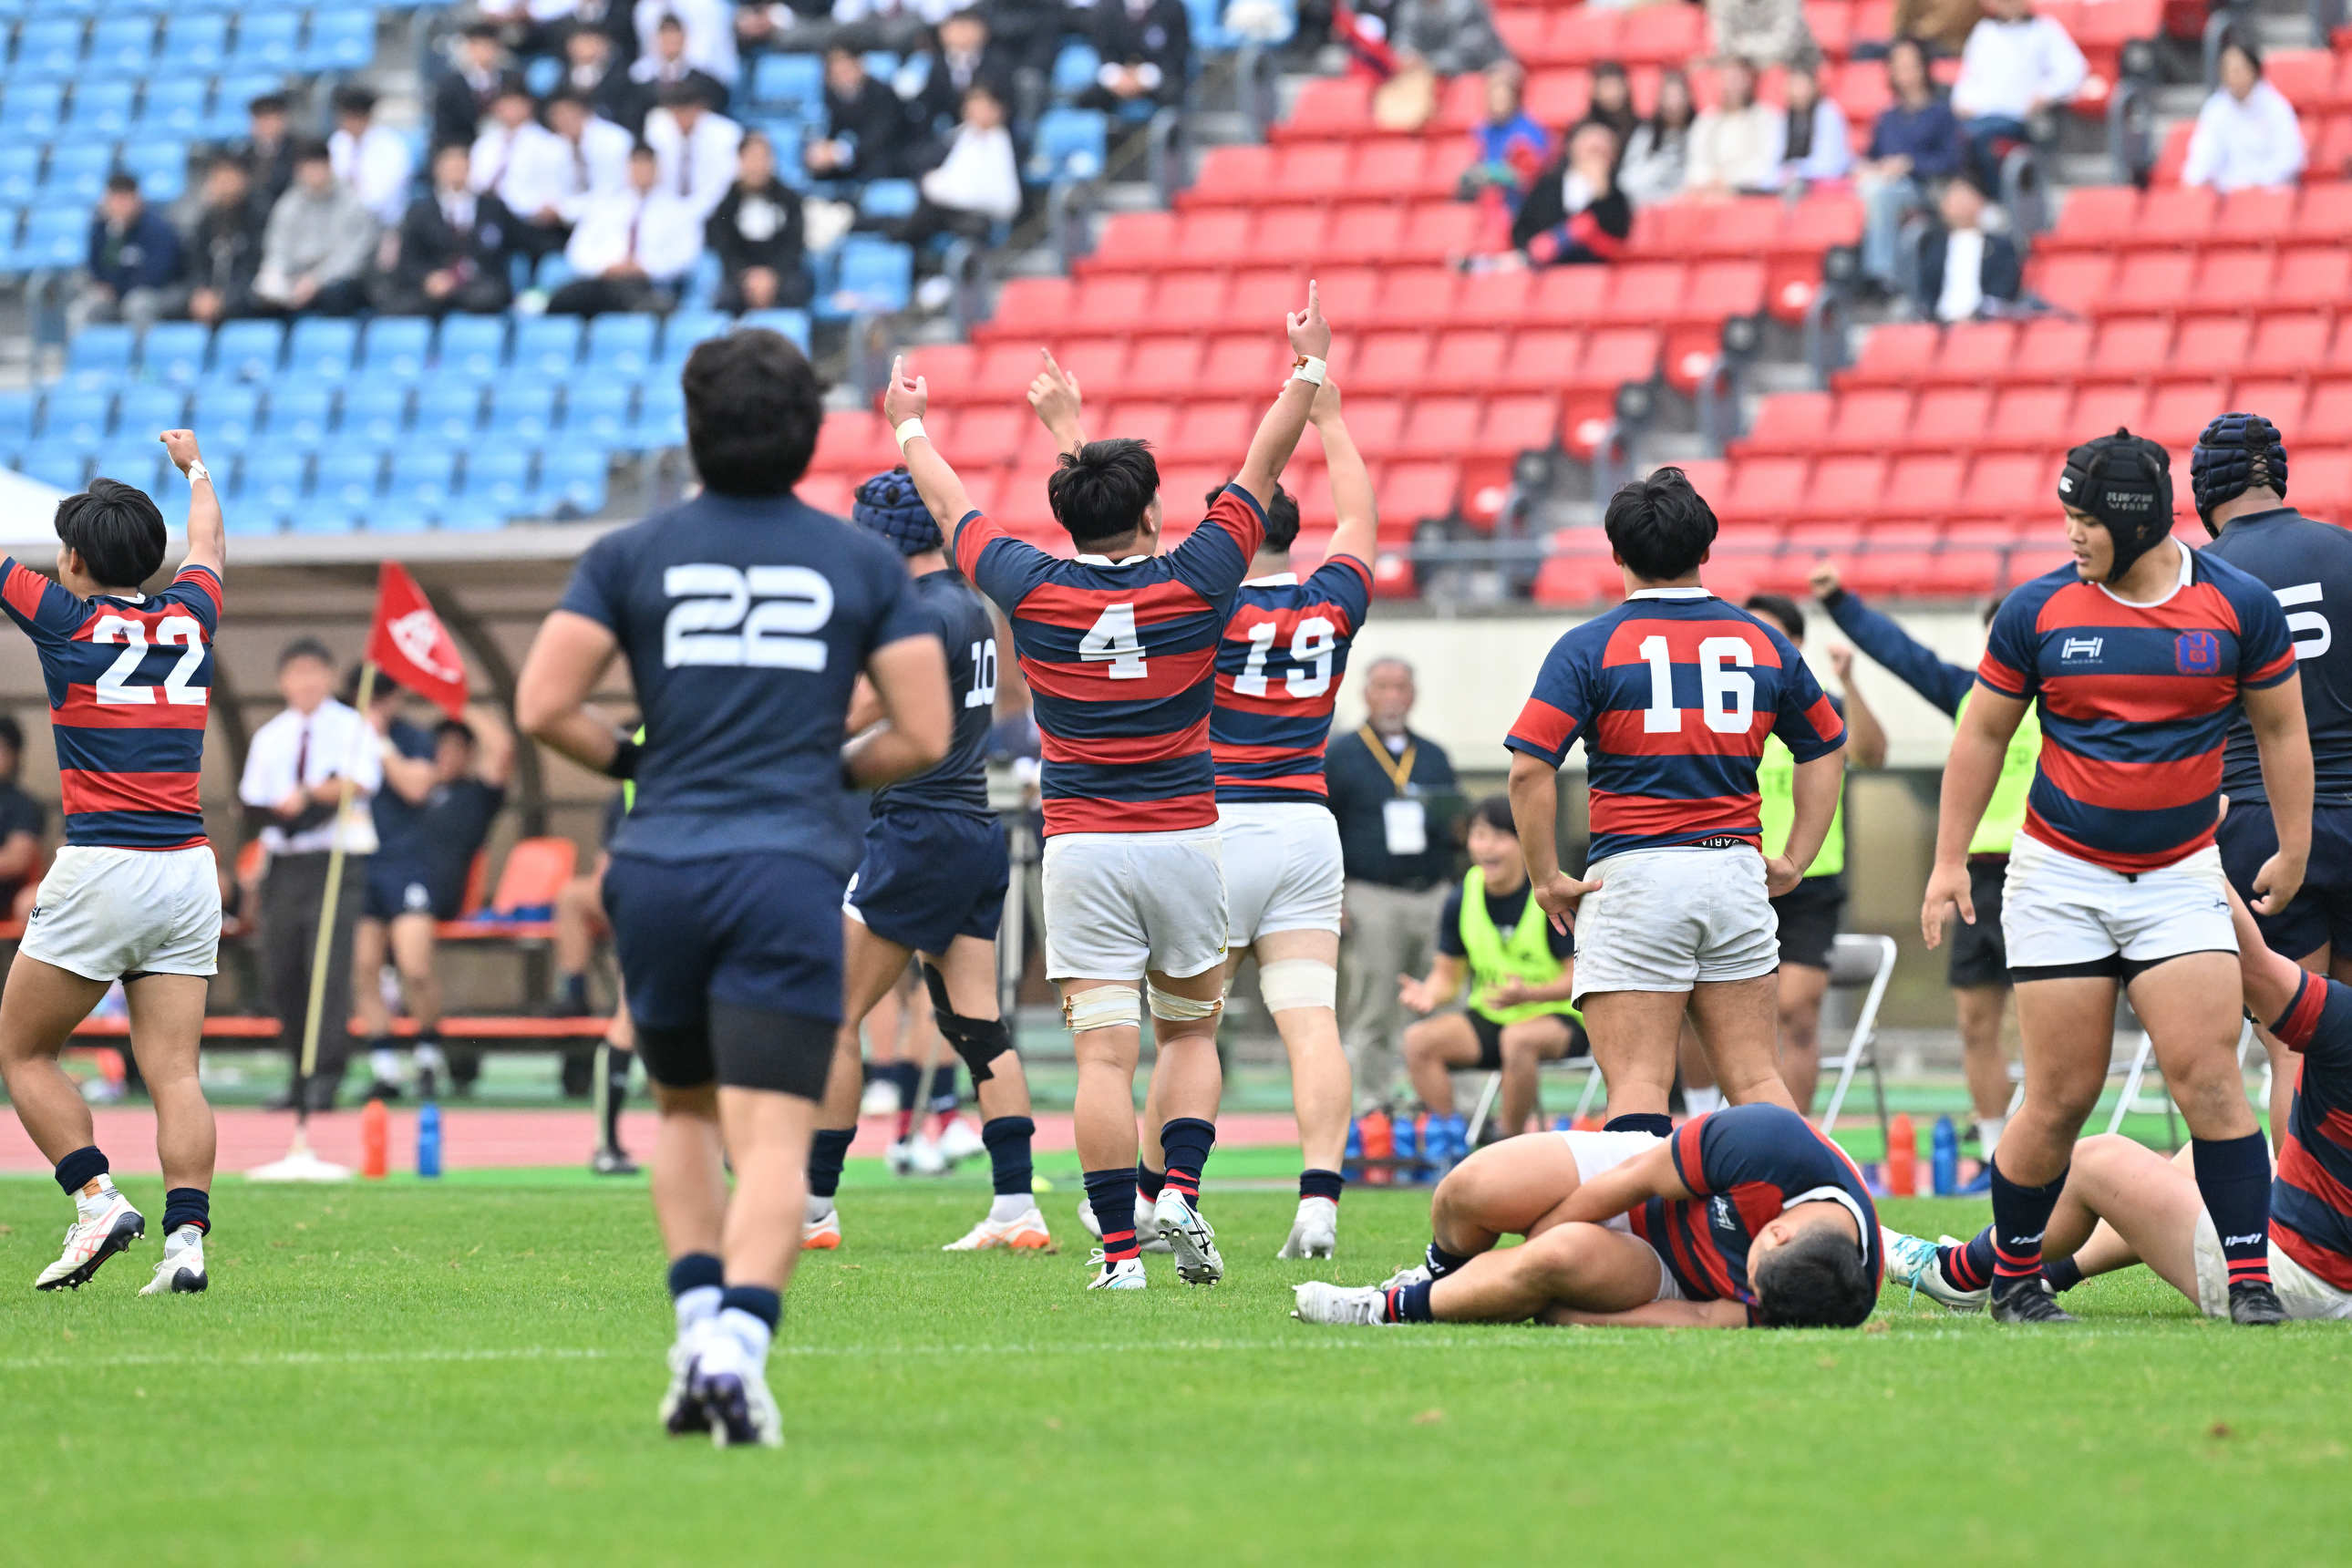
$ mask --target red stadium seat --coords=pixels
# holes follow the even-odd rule
[[[2267,242],[2284,238],[2293,232],[2297,194],[2292,190],[2253,188],[2229,193],[2221,203],[2210,237],[2218,241],[2244,242]]]
[[[1202,332],[1214,331],[1232,320],[1225,307],[1231,279],[1221,272],[1171,274],[1161,279],[1154,291],[1149,314],[1130,323],[1129,330],[1175,332]]]
[[[2277,426],[2292,443],[2304,427],[2303,416],[2309,391],[2302,381],[2288,377],[2240,377],[2232,383],[2229,399],[2229,408],[2260,414]]]
[[[1200,339],[1155,337],[1140,341],[1133,350],[1123,387],[1144,395],[1158,393],[1179,396],[1198,379],[1203,347]]]
[[[1162,447],[1171,462],[1226,463],[1237,469],[1247,450],[1254,428],[1262,413],[1232,401],[1188,404],[1174,423]]]
[[[1705,53],[1704,16],[1694,8],[1680,6],[1660,6],[1622,12],[1622,28],[1612,57],[1629,64],[1678,66]],[[1559,14],[1573,16],[1578,13],[1571,8]]]
[[[1319,249],[1312,247],[1297,252],[1302,259],[1317,259],[1319,255],[1339,262],[1375,264],[1395,258],[1402,253],[1405,220],[1404,208],[1385,203],[1375,205],[1360,204],[1339,208],[1332,215],[1328,229],[1319,241]]]
[[[1391,265],[1381,268],[1377,276],[1377,301],[1370,315],[1380,323],[1395,326],[1440,324],[1453,317],[1453,300],[1465,287],[1474,290],[1484,286],[1486,279],[1465,279],[1451,267]]]
[[[1414,399],[1395,443],[1389,448],[1391,455],[1402,458],[1433,458],[1460,456],[1469,451],[1480,427],[1480,406],[1477,398],[1467,396],[1427,396]]]
[[[2352,239],[2352,182],[2306,184],[2296,204],[2292,237],[2302,241]]]
[[[1356,135],[1370,128],[1370,79],[1360,77],[1310,79],[1302,88],[1290,115],[1272,128],[1271,133],[1276,141],[1310,141]]]
[[[907,374],[927,379],[933,402],[943,407],[976,398],[974,374],[981,358],[981,350],[968,344],[944,343],[918,346],[905,354]]]
[[[2067,194],[2056,227],[2041,240],[2042,247],[2058,249],[2113,249],[2132,242],[2140,203],[2140,193],[2131,185],[2077,189]]]
[[[1519,271],[1461,279],[1446,319],[1457,326],[1517,326],[1528,313],[1530,302],[1539,274]]]
[[[1896,458],[1889,467],[1885,482],[1874,509],[1877,516],[1897,518],[1937,518],[1947,514],[1960,489],[1966,461],[1960,457],[1940,453],[1917,453]]]
[[[1361,451],[1384,455],[1393,452],[1404,421],[1405,400],[1395,398],[1349,398],[1344,404],[1349,428]]]
[[[1591,324],[1601,319],[1612,269],[1595,267],[1566,266],[1548,268],[1538,274],[1524,318],[1531,324],[1559,326]]]
[[[1525,330],[1504,339],[1504,357],[1484,388],[1452,385],[1449,372],[1442,373],[1430,389],[1435,391],[1491,389],[1496,392],[1534,391],[1558,388],[1570,380],[1585,353],[1585,334],[1574,329],[1550,328]],[[1499,334],[1461,331],[1441,341],[1438,354],[1441,359],[1454,352],[1447,345]],[[1475,353],[1467,363],[1475,363]]]
[[[1411,138],[1385,138],[1360,144],[1351,172],[1352,187],[1359,191],[1388,193],[1402,198],[1427,198],[1451,196],[1470,157],[1461,144],[1446,144]]]
[[[2060,445],[2111,432],[2120,426],[2135,426],[2139,423],[2146,402],[2145,389],[2136,384],[2091,384],[2079,388],[2069,430],[2062,434]]]
[[[1123,402],[1109,407],[1098,426],[1089,424],[1089,432],[1102,437],[1117,437],[1143,440],[1164,451],[1177,418],[1176,406],[1162,402]]]
[[[1018,407],[1024,404],[1026,389],[1043,366],[1036,344],[1001,340],[984,348],[971,374],[970,402]]]
[[[1210,147],[1203,153],[1200,170],[1192,185],[1177,196],[1179,207],[1254,205],[1266,199],[1266,192],[1274,185],[1278,152],[1271,146],[1245,144]]]
[[[2303,417],[2304,432],[2310,439],[2341,441],[2352,427],[2352,380],[2328,379],[2313,382]],[[2291,447],[2290,482],[2300,488],[2305,482],[2301,466],[2305,460]]]
[[[1512,344],[1505,333],[1497,331],[1448,331],[1435,341],[1422,373],[1423,388],[1433,392],[1471,392],[1490,389],[1502,390],[1505,370],[1512,355]]]
[[[1188,385],[1142,388],[1164,395],[1221,400],[1250,396],[1271,398],[1279,388],[1291,356],[1286,344],[1264,331],[1244,334],[1225,334],[1211,341],[1193,381]]]
[[[2015,355],[2019,332],[2018,323],[2010,321],[1959,322],[1945,330],[1940,351],[1930,373],[1935,379],[1976,384],[2006,377]]]
[[[1182,220],[1177,213],[1131,212],[1113,215],[1105,224],[1095,248],[1087,259],[1086,271],[1131,270],[1148,268],[1175,251]]]
[[[1338,370],[1344,387],[1351,391],[1403,395],[1423,389],[1423,370],[1429,357],[1430,338],[1421,331],[1380,331],[1364,336]]]
[[[1753,425],[1738,444],[1742,453],[1808,453],[1826,446],[1837,400],[1830,393],[1798,392],[1774,395],[1764,399],[1758,409]]]
[[[1824,445],[1830,449],[1846,452],[1882,453],[1899,444],[1910,423],[1913,396],[1907,390],[1864,391],[1851,392],[1840,396]]]
[[[1411,208],[1393,255],[1377,258],[1384,264],[1391,261],[1420,261],[1449,264],[1475,247],[1478,235],[1479,215],[1473,205],[1449,199],[1436,202],[1423,201]]]
[[[2233,369],[2243,362],[2251,342],[2252,324],[2242,317],[2195,317],[2181,323],[2174,343],[2170,363],[2163,368],[2166,374],[2207,376]]]
[[[1727,520],[1756,521],[1784,518],[1794,512],[1803,497],[1810,464],[1805,458],[1764,457],[1740,459],[1731,468],[1728,483],[1714,508]]]
[[[2217,200],[2214,191],[2205,187],[2178,187],[2150,190],[2143,196],[2137,219],[2126,241],[2138,247],[2163,246],[2194,246],[2205,238],[2214,226]]]
[[[2352,297],[2352,250],[2340,244],[2301,247],[2282,251],[2271,292],[2271,303],[2276,307],[2294,306],[2333,307]]]
[[[2074,397],[2068,386],[2006,385],[1996,393],[1992,412],[1978,444],[1997,449],[2042,450],[2063,437]]]
[[[2034,262],[2030,279],[2033,290],[2054,304],[2074,311],[2096,311],[2106,299],[2115,259],[2106,251],[2060,253]]]
[[[1991,389],[1984,386],[1931,386],[1921,392],[1905,443],[1912,447],[1946,450],[1976,444],[1989,426],[1993,399]]]
[[[1965,489],[1958,494],[1968,511],[2015,515],[2026,514],[2054,500],[2057,472],[2055,466],[2038,457],[1996,455],[1979,458],[1970,467]]]
[[[1344,142],[1296,144],[1280,150],[1259,201],[1279,204],[1332,202],[1352,194],[1349,176],[1353,147]]]
[[[2329,317],[2315,310],[2265,315],[2256,325],[2242,367],[2252,373],[2283,373],[2305,369],[2320,358],[2319,348],[2328,341]]]
[[[1076,290],[1071,279],[1060,278],[1041,279],[1024,278],[1008,280],[999,292],[997,310],[982,336],[1027,335],[1035,339],[1069,327],[1073,321],[1072,301]]]
[[[1916,385],[1937,358],[1942,340],[1942,329],[1933,322],[1891,322],[1874,328],[1865,341],[1854,364],[1840,375],[1842,385],[1869,384]]]
[[[1864,596],[1915,597],[1946,597],[1968,591],[1948,588],[1939,574],[1940,556],[1922,550],[1883,551],[1874,544],[1869,553],[1847,558],[1841,579]]]
[[[1877,503],[1884,486],[1888,459],[1879,456],[1842,456],[1824,458],[1815,464],[1804,501],[1799,510],[1799,516],[1833,520],[1851,531],[1855,518],[1868,513]]]
[[[2085,323],[2044,318],[2023,324],[2005,378],[2010,380],[2071,381],[2080,377],[2091,364],[2092,329]]]
[[[2095,306],[2105,314],[2125,314],[2168,306],[2189,298],[2196,259],[2188,250],[2150,250],[2127,253],[2117,262],[2114,274]]]
[[[1549,70],[1538,73],[1528,80],[1523,100],[1523,109],[1541,125],[1566,126],[1582,118],[1590,100],[1590,74],[1582,70]]]
[[[2352,451],[2336,449],[2293,457],[2290,465],[2290,481],[2296,504],[2315,515],[2329,516],[2339,521],[2352,508]]]
[[[2200,260],[2195,284],[2187,296],[2200,310],[2252,310],[2270,302],[2269,286],[2274,270],[2274,255],[2264,247],[2235,246],[2207,250]]]
[[[2003,552],[1978,547],[1954,547],[1948,543],[1936,556],[1932,565],[1933,580],[1940,596],[1982,598],[1993,593],[2000,584]]]
[[[896,441],[879,413],[862,409],[855,412],[830,414],[823,421],[812,469],[835,473],[849,473],[860,478],[888,468],[899,461]]]
[[[1382,475],[1378,491],[1383,531],[1392,521],[1413,525],[1426,521],[1447,518],[1453,514],[1461,479],[1461,469],[1451,462],[1391,462]]]
[[[942,447],[959,466],[988,466],[1010,461],[1019,451],[1035,420],[1024,404],[974,405],[962,410],[950,435],[941,436]]]
[[[2333,102],[2336,63],[2336,58],[2324,49],[2275,50],[2264,58],[2263,78],[2299,110],[2308,112],[2329,106]]]
[[[1152,287],[1151,279],[1138,273],[1121,276],[1088,276],[1080,282],[1075,300],[1065,303],[1063,315],[1050,323],[1037,323],[1025,331],[1014,333],[1005,330],[1001,311],[993,337],[1018,336],[1023,342],[1036,342],[1052,332],[1077,329],[1099,333],[1122,330],[1145,318]]]
[[[1065,342],[1055,347],[1055,361],[1078,382],[1082,392],[1100,396],[1121,385],[1130,357],[1130,343],[1119,338],[1090,338]]]
[[[2212,417],[2226,409],[2229,390],[2227,382],[2217,379],[2200,382],[2184,382],[2162,386],[2150,395],[2148,405],[2133,428],[2169,447],[2187,447]],[[2177,481],[2187,477],[2184,469],[2175,475]]]
[[[1472,455],[1514,458],[1523,452],[1549,450],[1558,441],[1560,416],[1559,399],[1552,395],[1519,395],[1490,398],[1487,402],[1477,438],[1461,449]]]

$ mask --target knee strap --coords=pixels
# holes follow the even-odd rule
[[[1216,1016],[1224,1005],[1223,995],[1208,1001],[1201,1001],[1164,991],[1147,981],[1151,1013],[1155,1018],[1171,1022],[1195,1021]]]
[[[950,1006],[945,979],[937,967],[924,963],[920,968],[933,1004],[935,1019],[944,1038],[964,1062],[976,1087],[994,1077],[989,1064],[1014,1047],[1009,1029],[1002,1018],[983,1019],[961,1016]]]
[[[1259,974],[1261,995],[1270,1013],[1304,1008],[1336,1009],[1336,966],[1318,961],[1307,959],[1286,959],[1261,963]]]
[[[1141,1016],[1141,993],[1133,984],[1121,983],[1092,988],[1078,994],[1064,995],[1063,1009],[1066,1025],[1074,1034],[1110,1027],[1139,1028]]]

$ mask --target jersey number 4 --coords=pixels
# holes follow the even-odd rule
[[[704,666],[763,668],[821,672],[827,667],[827,644],[814,634],[826,626],[835,604],[832,584],[821,573],[802,565],[767,565],[741,569],[722,563],[691,563],[667,567],[663,579],[664,594],[674,601],[664,621],[663,656],[665,667]]]
[[[1112,679],[1140,679],[1148,677],[1147,659],[1139,637],[1133,602],[1108,605],[1081,641],[1079,654],[1085,662],[1108,662],[1108,677]]]
[[[129,684],[150,648],[144,622],[109,615],[101,617],[91,626],[90,640],[99,645],[123,644],[123,650],[94,684],[93,697],[100,705],[152,705],[157,701],[157,686]],[[190,616],[165,616],[155,626],[155,647],[184,646],[184,651],[160,684],[163,701],[171,705],[203,706],[208,702],[209,689],[189,685],[203,661],[205,651],[201,624]]]
[[[1711,637],[1700,641],[1697,658],[1701,687],[1701,712],[1707,730],[1728,733],[1744,732],[1750,729],[1754,706],[1753,650],[1744,638]],[[1675,703],[1672,662],[1666,637],[1654,635],[1643,639],[1638,649],[1651,674],[1651,701],[1644,712],[1644,733],[1675,733],[1682,730],[1683,711]]]
[[[1287,652],[1293,667],[1286,675],[1286,685],[1289,696],[1301,699],[1319,697],[1329,689],[1336,638],[1334,624],[1327,617],[1318,616],[1302,618],[1295,631]],[[1244,672],[1234,679],[1234,690],[1244,696],[1265,697],[1269,680],[1265,669],[1268,655],[1278,634],[1277,623],[1267,621],[1249,628],[1250,650]]]

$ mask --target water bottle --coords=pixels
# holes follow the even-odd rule
[[[1916,1132],[1908,1114],[1897,1112],[1889,1122],[1886,1161],[1887,1185],[1891,1196],[1910,1197],[1916,1194]]]
[[[388,1113],[382,1099],[371,1099],[363,1108],[361,1117],[362,1161],[361,1174],[367,1179],[382,1179],[386,1175],[388,1167]]]
[[[1940,1197],[1956,1195],[1958,1189],[1958,1136],[1949,1116],[1941,1116],[1936,1123],[1931,1133],[1931,1179],[1934,1194]]]
[[[417,1173],[424,1178],[437,1178],[442,1173],[442,1131],[441,1115],[437,1103],[427,1101],[419,1110],[416,1131]]]
[[[1360,1119],[1351,1119],[1345,1144],[1342,1165],[1343,1177],[1349,1181],[1360,1181],[1363,1152],[1363,1137]]]
[[[1397,1114],[1393,1121],[1393,1142],[1398,1179],[1407,1183],[1418,1180],[1422,1142],[1415,1115],[1409,1111]]]
[[[1366,1163],[1365,1180],[1368,1185],[1389,1185],[1393,1180],[1393,1126],[1391,1116],[1385,1110],[1376,1109],[1363,1116],[1363,1152]]]

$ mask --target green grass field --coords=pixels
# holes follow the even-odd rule
[[[2026,1335],[1889,1296],[1864,1332],[1680,1333],[1519,1328],[1328,1331],[1290,1321],[1288,1285],[1312,1276],[1378,1279],[1425,1239],[1423,1195],[1351,1192],[1336,1265],[1273,1262],[1293,1201],[1284,1191],[1211,1191],[1232,1276],[1213,1291],[1181,1288],[1160,1258],[1144,1296],[1088,1295],[1070,1184],[1045,1201],[1066,1249],[1058,1258],[940,1255],[984,1201],[982,1181],[896,1186],[863,1171],[844,1195],[850,1246],[802,1268],[771,1374],[790,1429],[783,1451],[722,1452],[661,1436],[653,1419],[670,1325],[645,1194],[565,1178],[292,1190],[224,1184],[207,1296],[137,1299],[159,1251],[152,1236],[78,1295],[31,1292],[67,1215],[48,1182],[0,1180],[0,1562],[205,1563],[1139,1563],[1644,1562],[1921,1563],[2021,1552],[2070,1563],[2341,1562],[2352,1500],[2346,1334],[2318,1326],[2260,1334],[2207,1323],[2144,1271],[2097,1282],[2071,1296],[2083,1327]],[[1890,1204],[1893,1223],[1961,1230],[1982,1222],[1979,1203]],[[155,1214],[153,1180],[125,1186]]]

